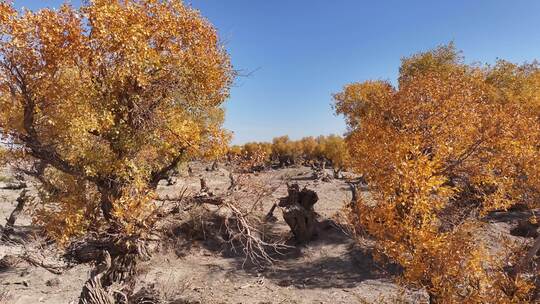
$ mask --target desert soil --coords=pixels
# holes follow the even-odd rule
[[[306,245],[300,246],[281,256],[271,265],[254,265],[245,259],[243,255],[226,250],[212,239],[200,238],[194,241],[178,241],[179,246],[162,246],[149,259],[141,264],[141,272],[137,279],[137,287],[155,286],[166,298],[183,300],[174,303],[296,303],[300,304],[329,303],[428,303],[426,291],[402,288],[393,282],[398,270],[375,263],[369,252],[336,226],[330,225],[319,233],[318,238]],[[341,208],[352,198],[349,187],[345,180],[317,181],[311,179],[311,169],[304,167],[296,167],[243,175],[241,183],[262,190],[257,192],[241,188],[235,195],[239,201],[247,206],[255,204],[255,209],[262,215],[287,192],[286,182],[296,182],[318,193],[319,200],[314,209],[320,214],[320,220],[329,219],[339,220]],[[6,303],[21,304],[51,303],[77,303],[82,286],[88,278],[92,265],[81,264],[73,267],[61,274],[54,274],[44,269],[21,262],[16,266],[0,271],[0,295],[8,299]],[[216,171],[207,171],[203,163],[192,163],[193,175],[181,172],[174,185],[168,186],[163,181],[158,189],[161,199],[178,198],[184,192],[186,197],[197,193],[200,187],[200,177],[205,178],[211,191],[218,195],[226,191],[229,184],[228,168],[221,167]],[[50,248],[41,248],[27,211],[17,222],[17,232],[24,241],[24,245],[13,243],[0,243],[0,259],[6,255],[17,255],[29,250],[38,254],[48,263],[60,261],[60,253]],[[16,205],[15,201],[21,190],[0,190],[0,224],[4,225],[7,218]],[[487,224],[487,233],[493,238],[508,237],[512,223],[494,220]],[[275,213],[278,220],[275,224],[276,229],[286,236],[288,229],[281,216],[281,212],[278,208]],[[268,191],[265,196],[260,195],[261,191]],[[165,200],[164,204],[173,204]]]

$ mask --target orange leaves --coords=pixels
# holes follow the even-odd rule
[[[101,195],[101,201],[108,201],[111,192],[119,222],[128,215],[140,218],[151,202],[144,194],[129,199],[121,194],[136,189],[141,193],[150,193],[155,184],[154,179],[161,176],[165,170],[179,161],[203,154],[213,155],[223,153],[229,136],[222,128],[223,112],[221,105],[227,97],[234,76],[229,58],[219,41],[214,27],[196,11],[184,5],[181,1],[123,0],[92,0],[78,10],[65,4],[58,10],[44,10],[20,14],[8,4],[0,3],[0,31],[5,39],[0,42],[0,126],[4,132],[14,138],[35,156],[42,159],[51,169],[70,175],[76,180],[91,183]],[[74,216],[86,206],[73,201],[72,206],[64,211]],[[67,191],[69,200],[77,199]],[[46,155],[54,155],[53,161]]]
[[[363,83],[355,83],[345,86],[342,92],[332,95],[336,103],[335,108],[337,114],[344,114],[348,124],[351,129],[359,126],[361,118],[367,115],[372,111],[383,111],[387,106],[387,102],[391,100],[392,96],[395,92],[393,87],[388,82],[378,81],[367,81]]]
[[[404,276],[408,281],[426,286],[434,297],[444,302],[459,302],[484,303],[496,295],[503,302],[512,302],[515,298],[493,287],[505,280],[505,274],[499,271],[499,262],[488,255],[479,239],[473,235],[481,221],[474,215],[507,208],[518,202],[537,205],[540,186],[538,175],[540,152],[540,111],[531,111],[531,103],[536,102],[536,92],[540,92],[537,81],[540,69],[535,65],[517,66],[501,62],[493,68],[465,65],[452,44],[403,59],[400,71],[399,88],[394,88],[383,82],[354,83],[345,87],[343,92],[334,95],[337,113],[344,114],[350,130],[347,140],[353,168],[367,177],[374,201],[361,200],[355,211],[359,222],[377,241],[378,249],[405,268]]]

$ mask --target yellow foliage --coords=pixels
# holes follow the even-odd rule
[[[286,163],[293,164],[300,160],[306,163],[310,163],[316,161],[328,161],[337,170],[342,170],[348,167],[350,161],[346,142],[342,137],[335,135],[311,137],[305,137],[299,140],[290,140],[288,136],[282,136],[274,138],[272,143],[256,142],[247,143],[241,146],[233,146],[229,148],[228,153],[230,158],[235,157],[246,159],[260,159],[259,164],[269,163],[273,161],[279,161],[282,165]]]
[[[532,110],[531,105],[538,104],[540,89],[537,80],[540,71],[536,65],[517,66],[500,63],[492,68],[465,65],[452,44],[403,59],[400,70],[399,87],[395,88],[386,82],[372,81],[347,85],[342,92],[334,95],[337,113],[345,115],[349,128],[347,140],[353,169],[366,176],[374,200],[361,199],[352,211],[352,218],[360,229],[364,229],[376,239],[378,251],[404,267],[404,282],[425,286],[435,300],[444,303],[511,303],[526,302],[531,283],[524,279],[513,281],[502,271],[501,259],[490,255],[482,239],[477,233],[482,225],[479,217],[472,213],[448,223],[451,207],[476,209],[480,216],[492,210],[506,209],[516,203],[538,204],[540,157],[540,112]],[[500,286],[514,284],[513,293]]]
[[[64,197],[44,200],[44,207],[49,213],[59,231],[65,226],[65,234],[54,232],[60,238],[86,226],[84,215],[99,206],[108,220],[113,219],[127,227],[141,220],[151,201],[151,194],[160,178],[179,162],[194,156],[214,157],[224,153],[230,135],[222,129],[223,113],[221,105],[227,97],[234,74],[227,54],[221,46],[215,28],[196,11],[183,4],[180,0],[168,1],[139,0],[135,1],[94,0],[77,9],[65,4],[58,10],[43,9],[37,12],[20,13],[5,1],[0,4],[0,31],[3,38],[0,44],[0,125],[3,135],[23,147],[22,157],[41,160],[74,189],[65,189]],[[88,188],[94,188],[99,197],[81,199],[83,183]],[[58,203],[60,208],[47,208]]]

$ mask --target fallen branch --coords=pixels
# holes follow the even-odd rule
[[[224,202],[224,207],[230,209],[232,214],[224,222],[227,234],[230,236],[228,242],[236,252],[236,242],[241,244],[242,250],[246,257],[243,264],[248,260],[255,264],[267,263],[271,264],[277,260],[272,255],[272,253],[281,254],[285,250],[292,247],[284,244],[283,242],[277,241],[268,242],[265,231],[261,228],[264,228],[264,222],[243,212],[234,205],[228,202]]]
[[[273,205],[269,211],[266,215],[265,217],[265,221],[273,221],[277,220],[273,213],[278,206],[277,204],[273,204]]]
[[[223,205],[224,201],[225,200],[221,197],[212,196],[204,195],[198,195],[193,198],[196,203],[201,204],[208,204],[218,206]]]
[[[19,190],[23,189],[27,187],[27,184],[23,182],[19,182],[21,183],[8,183],[1,187],[0,188],[0,189],[9,190]]]
[[[46,264],[41,260],[35,257],[28,254],[24,254],[26,255],[21,256],[21,258],[30,264],[37,267],[40,267],[54,274],[55,274],[59,275],[64,273],[68,268],[69,270],[69,266],[60,266],[48,265]]]

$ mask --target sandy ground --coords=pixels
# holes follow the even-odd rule
[[[377,265],[367,251],[360,247],[340,229],[331,226],[320,233],[319,237],[307,245],[295,249],[278,259],[273,265],[257,266],[246,263],[244,257],[219,247],[209,239],[196,241],[180,253],[174,248],[162,248],[153,254],[151,258],[140,265],[142,270],[137,282],[137,286],[149,286],[153,284],[164,295],[169,298],[185,299],[183,303],[251,303],[255,304],[272,303],[428,303],[426,292],[403,289],[392,282],[395,270]],[[5,303],[22,304],[49,303],[76,303],[82,287],[89,274],[91,265],[78,265],[58,276],[42,268],[22,263],[16,267],[0,273],[0,294],[10,299]],[[319,200],[315,207],[322,220],[335,217],[344,204],[350,200],[350,192],[347,184],[340,179],[329,182],[312,181],[310,168],[301,167],[267,171],[263,173],[242,175],[242,182],[269,192],[264,196],[248,191],[239,190],[235,195],[247,205],[255,204],[255,210],[264,215],[279,198],[286,195],[286,182],[296,182],[318,192]],[[205,178],[211,191],[218,194],[224,192],[229,184],[227,167],[214,172],[205,171],[205,164],[192,164],[194,175],[190,177],[182,171],[175,185],[169,186],[162,182],[158,191],[161,198],[176,198],[186,191],[187,196],[199,190],[201,177]],[[0,224],[4,225],[7,217],[13,209],[20,190],[0,190]],[[17,254],[25,250],[22,245],[0,243],[0,258],[7,254]],[[492,221],[488,232],[504,234],[508,232],[509,224]],[[31,222],[29,215],[25,214],[17,223],[20,231],[29,231]],[[275,223],[278,230],[287,230],[279,210],[275,214],[279,221]],[[52,260],[57,259],[57,255],[43,251],[46,259]],[[25,245],[36,250],[31,238]]]

